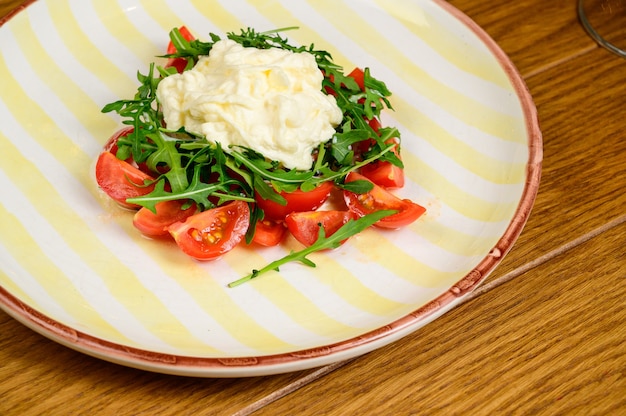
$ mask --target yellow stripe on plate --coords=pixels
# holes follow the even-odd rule
[[[103,131],[113,132],[117,125],[111,118],[105,116],[97,117],[101,113],[100,108],[69,76],[65,74],[59,64],[37,40],[34,34],[34,28],[30,19],[22,19],[17,23],[11,26],[20,47],[33,71],[37,74],[38,78],[47,85],[72,113],[76,119],[82,122],[89,119],[89,123],[82,124],[94,137],[98,137],[99,133]],[[75,155],[79,153],[81,158],[85,157],[81,150],[72,143],[68,142],[63,147],[63,151]],[[104,136],[103,142],[108,138]],[[46,140],[51,143],[50,138]]]
[[[218,1],[208,2],[204,0],[191,0],[191,2],[198,11],[200,13],[209,19],[225,33],[228,32],[233,32],[237,33],[246,26],[239,18],[226,10]],[[206,33],[198,34],[198,36],[207,36],[207,32]]]
[[[158,54],[164,54],[165,51],[158,50],[148,37],[147,37],[131,23],[127,13],[120,10],[119,13],[115,13],[115,19],[103,19],[102,22],[112,36],[118,39],[122,44],[128,48],[140,59],[144,59],[147,57],[151,59]],[[110,2],[98,1],[94,1],[93,6],[99,16],[106,16],[112,13],[111,9],[112,5]],[[110,59],[116,59],[116,57],[110,57]]]
[[[510,219],[511,214],[516,210],[518,204],[516,201],[508,202],[501,201],[496,203],[483,200],[458,187],[443,176],[437,170],[418,158],[405,155],[403,157],[405,165],[410,166],[410,175],[417,177],[416,181],[426,190],[432,194],[437,196],[438,200],[442,202],[462,215],[471,219],[487,223],[504,221]]]
[[[41,241],[37,242],[15,217],[0,203],[0,229],[2,233],[1,239],[6,248],[20,265],[25,270],[36,280],[39,286],[54,300],[57,305],[79,322],[81,327],[93,329],[97,328],[96,335],[108,339],[126,343],[134,344],[101,316],[77,290],[73,282],[49,260],[48,256],[40,247]],[[27,304],[45,314],[49,312],[44,305],[39,305],[31,298],[26,295],[13,281],[5,276],[2,282],[2,286],[10,290],[12,294]]]
[[[89,231],[89,227],[77,213],[68,205],[49,182],[31,162],[23,157],[6,137],[0,136],[3,150],[0,155],[0,162],[13,182],[18,185],[34,207],[65,240],[68,245],[93,271],[106,285],[111,293],[131,314],[157,337],[170,345],[182,348],[199,342],[172,314],[154,294],[145,288],[132,272]],[[37,137],[41,125],[49,125],[52,130],[56,130],[56,126],[40,109],[37,104],[24,96],[15,83],[11,82],[11,97],[19,103],[11,107],[15,118],[33,137]],[[65,167],[74,169],[77,179],[85,183],[90,180],[88,175],[90,164],[77,165],[70,155],[63,158],[72,165]],[[51,137],[64,137],[60,131],[51,131]],[[38,139],[43,142],[50,141],[50,136]]]
[[[406,304],[388,299],[384,297],[367,287],[349,270],[344,265],[328,256],[323,253],[314,253],[309,258],[316,264],[316,268],[309,268],[307,271],[316,278],[319,283],[325,286],[340,297],[346,302],[356,308],[372,315],[383,317],[392,315],[398,310],[403,308]]]
[[[359,46],[393,70],[415,91],[446,110],[451,115],[467,124],[487,133],[505,140],[518,141],[525,141],[526,137],[523,131],[519,131],[517,127],[521,125],[519,118],[507,115],[455,90],[435,79],[408,59],[404,51],[399,49],[397,45],[386,41],[377,29],[352,12],[345,4],[332,0],[316,0],[313,2],[309,1],[320,13],[340,31],[355,41]],[[350,23],[349,27],[342,23],[346,16],[350,16]]]
[[[505,89],[511,89],[511,82],[504,72],[495,62],[493,56],[483,48],[477,48],[468,42],[460,40],[452,35],[449,27],[439,22],[415,1],[399,0],[375,0],[376,4],[389,15],[394,17],[398,24],[402,25],[415,36],[421,39],[449,62],[458,68]]]
[[[468,144],[462,139],[451,134],[442,127],[429,118],[413,105],[396,96],[392,96],[391,100],[395,110],[393,117],[412,132],[430,143],[435,148],[452,160],[461,167],[492,183],[506,185],[523,183],[526,175],[526,163],[515,163],[509,160],[496,159],[483,153],[478,149]]]
[[[174,12],[164,0],[141,0],[140,2],[142,10],[146,12],[153,19],[168,33],[173,27],[177,27],[186,23],[179,20]],[[168,41],[168,39],[164,39],[165,45]]]
[[[137,83],[136,79],[129,77],[111,62],[112,57],[104,55],[96,45],[92,43],[86,35],[84,35],[80,26],[77,22],[67,1],[56,1],[54,2],[46,2],[49,8],[49,14],[53,21],[56,29],[58,33],[74,56],[87,70],[94,74],[112,91],[119,97],[128,97],[129,91],[134,92],[136,89]]]
[[[450,282],[458,281],[459,271],[446,271],[438,270],[414,258],[406,251],[398,249],[391,240],[386,237],[384,233],[372,229],[364,231],[356,238],[351,239],[350,243],[364,255],[364,261],[375,263],[384,268],[396,276],[414,285],[427,288],[444,287]],[[409,251],[418,248],[408,247]]]
[[[495,234],[490,236],[468,234],[452,228],[443,225],[435,220],[431,220],[427,211],[426,217],[408,227],[410,229],[429,242],[434,245],[449,253],[460,256],[474,256],[483,254],[492,248],[499,236]]]
[[[119,221],[121,225],[129,235],[159,267],[163,272],[172,277],[185,292],[196,301],[203,311],[219,324],[231,337],[247,347],[270,353],[289,349],[292,345],[280,338],[280,328],[267,328],[261,325],[255,318],[254,314],[250,314],[234,301],[237,289],[233,289],[225,287],[223,276],[219,276],[213,265],[224,263],[236,268],[242,276],[253,268],[265,264],[265,260],[251,250],[239,247],[228,253],[218,260],[206,262],[198,262],[193,260],[179,250],[173,242],[154,240],[148,240],[140,236],[139,231],[133,228],[129,217],[125,221]],[[230,280],[234,280],[240,275],[230,276]],[[311,308],[310,313],[320,313]]]

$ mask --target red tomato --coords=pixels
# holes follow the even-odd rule
[[[152,181],[155,179],[128,163],[119,159],[110,152],[106,151],[100,154],[96,163],[95,172],[97,183],[106,194],[121,205],[128,208],[139,208],[139,206],[125,202],[129,198],[146,195],[154,190],[154,184],[144,186],[145,181]]]
[[[122,128],[117,131],[108,139],[103,148],[104,151],[108,151],[115,155],[117,154],[118,148],[117,143],[120,138],[126,136],[135,130],[133,126],[127,126]],[[131,163],[130,162],[127,158],[127,162]]]
[[[293,212],[313,211],[321,206],[325,202],[334,186],[332,182],[324,182],[316,188],[310,191],[306,192],[299,190],[290,193],[284,192],[279,193],[288,201],[285,206],[273,201],[263,199],[257,192],[255,199],[259,207],[264,211],[266,219],[277,221],[283,220],[289,214]]]
[[[288,229],[296,239],[307,247],[313,244],[318,238],[320,227],[324,227],[325,236],[327,237],[332,235],[348,221],[357,217],[352,211],[309,211],[307,212],[294,212],[288,215],[285,220]]]
[[[348,76],[353,78],[359,86],[361,90],[365,90],[364,81],[364,71],[361,69],[357,67],[352,70],[348,75]]]
[[[178,73],[182,73],[187,65],[187,59],[180,57],[175,58],[168,58],[164,68],[175,67]],[[191,33],[186,26],[180,26],[179,30],[181,34],[186,40],[190,41],[196,39]],[[167,48],[167,54],[172,54],[176,52],[176,48],[170,39]]]
[[[192,257],[199,260],[210,260],[215,259],[226,253],[236,246],[243,239],[249,226],[250,218],[250,211],[247,203],[242,201],[234,201],[225,205],[192,215],[183,222],[176,222],[168,227],[169,232],[183,252]]]
[[[266,247],[278,245],[284,238],[287,230],[283,224],[275,221],[268,220],[264,220],[256,223],[255,233],[252,242]]]
[[[401,199],[379,186],[373,184],[373,189],[364,194],[357,194],[344,190],[344,198],[349,209],[358,215],[363,216],[370,213],[381,210],[396,210],[398,212],[379,221],[374,225],[381,228],[400,228],[409,224],[416,220],[426,211],[425,208],[408,199]],[[352,171],[346,178],[346,182],[350,182],[358,180],[368,180],[366,177]]]
[[[173,201],[163,201],[156,204],[156,214],[144,206],[136,212],[133,219],[134,226],[145,235],[151,237],[156,237],[169,236],[168,227],[175,222],[183,221],[188,217],[192,215],[196,212],[196,207],[194,203],[186,209],[181,209],[187,201],[175,200]]]
[[[361,168],[360,173],[377,185],[389,189],[404,187],[404,174],[403,169],[386,161],[375,161]]]
[[[403,169],[386,161],[375,161],[366,165],[359,170],[361,174],[366,177],[377,185],[390,189],[403,187],[405,182],[404,173]],[[392,151],[399,157],[399,153],[396,146]],[[391,139],[386,143],[390,144],[395,139]]]
[[[120,129],[113,134],[104,145],[103,150],[108,151],[112,153],[117,156],[118,150],[118,143],[119,139],[128,135],[134,131],[134,127],[130,126],[127,126]],[[125,161],[135,167],[147,174],[151,176],[155,173],[158,174],[164,172],[154,172],[149,169],[146,162],[138,163],[134,160],[132,156],[129,156]]]

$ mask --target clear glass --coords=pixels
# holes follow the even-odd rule
[[[626,58],[626,0],[578,0],[578,16],[584,28],[597,43],[614,53],[625,58]]]

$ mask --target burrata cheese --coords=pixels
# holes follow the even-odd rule
[[[342,121],[342,113],[333,97],[323,93],[321,87],[323,76],[317,65],[313,55],[305,52],[296,53],[276,48],[268,49],[246,48],[234,41],[226,39],[215,43],[208,56],[201,57],[193,68],[180,74],[169,75],[158,84],[157,95],[168,128],[176,130],[183,127],[189,132],[204,135],[209,142],[219,142],[227,153],[230,146],[245,146],[262,154],[268,159],[281,162],[288,169],[309,170],[312,165],[311,151],[334,136],[336,126]]]

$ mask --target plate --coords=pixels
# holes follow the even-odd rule
[[[7,17],[0,28],[0,77],[3,81],[0,103],[0,144],[0,305],[8,314],[39,333],[73,349],[112,362],[156,372],[203,377],[257,376],[313,368],[363,354],[406,336],[454,307],[492,271],[512,246],[529,216],[540,180],[542,145],[534,104],[515,67],[494,42],[474,22],[444,1],[409,0],[323,0],[314,2],[282,0],[181,1],[38,0]],[[327,50],[344,68],[367,67],[391,89],[394,112],[386,112],[383,122],[401,129],[407,184],[399,193],[427,207],[428,213],[409,228],[393,231],[367,230],[336,250],[312,255],[316,269],[294,263],[235,289],[225,285],[298,247],[295,242],[269,249],[239,247],[215,262],[201,263],[187,258],[170,243],[143,238],[131,226],[132,213],[111,204],[95,185],[92,172],[95,157],[120,121],[99,111],[106,103],[131,96],[137,88],[136,71],[143,71],[165,50],[169,29],[184,24],[201,38],[249,27],[262,31],[297,25],[287,35],[292,42]]]

